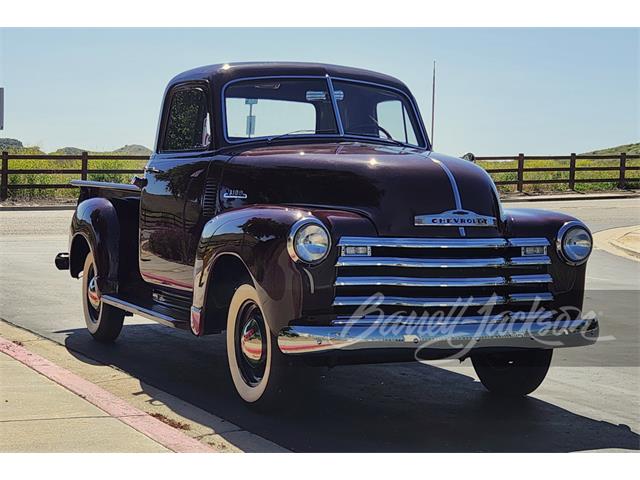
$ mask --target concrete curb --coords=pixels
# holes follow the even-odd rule
[[[75,210],[76,205],[54,205],[32,206],[27,205],[25,206],[9,206],[5,207],[0,205],[0,212],[5,211],[54,211],[71,210]]]
[[[640,248],[632,247],[621,242],[620,241],[621,238],[630,233],[640,229],[640,225],[634,225],[632,226],[614,228],[600,231],[593,234],[594,242],[594,247],[612,254],[636,261],[640,261]]]
[[[134,407],[98,386],[86,380],[15,343],[0,337],[0,351],[62,386],[94,405],[108,414],[133,428],[163,446],[175,452],[182,453],[217,453],[218,451],[190,437],[146,413]]]
[[[224,453],[246,452],[255,453],[285,453],[289,450],[269,440],[242,428],[226,420],[146,383],[111,365],[107,365],[80,352],[72,350],[57,342],[10,322],[6,319],[0,318],[0,337],[27,347],[30,352],[38,355],[85,380],[100,387],[110,394],[129,405],[165,422],[181,424],[189,427],[180,433]]]

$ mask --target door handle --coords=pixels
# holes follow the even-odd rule
[[[142,190],[148,183],[148,179],[137,176],[134,176],[131,181],[132,184]]]
[[[145,166],[144,168],[144,172],[147,173],[160,173],[160,170],[154,167],[149,167]]]

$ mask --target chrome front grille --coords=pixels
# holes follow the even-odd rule
[[[549,272],[550,259],[545,253],[550,244],[546,238],[485,238],[467,239],[358,237],[342,237],[338,244],[341,254],[336,263],[335,298],[333,304],[339,315],[349,314],[373,295],[379,293],[383,295],[378,300],[381,307],[408,307],[418,309],[433,309],[456,306],[462,303],[468,306],[481,307],[486,305],[507,306],[512,309],[526,309],[527,304],[553,301],[553,296],[549,289],[553,279]],[[365,251],[371,255],[345,255],[346,247],[368,247]],[[522,247],[541,247],[542,251],[534,255],[525,255]]]

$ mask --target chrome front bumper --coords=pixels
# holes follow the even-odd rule
[[[485,320],[478,322],[471,321],[465,322],[416,323],[397,321],[390,322],[380,321],[367,322],[362,320],[335,322],[330,326],[290,326],[281,330],[278,337],[278,345],[283,354],[294,355],[328,353],[342,351],[358,351],[371,350],[379,352],[384,350],[393,351],[404,350],[411,352],[422,350],[438,350],[466,354],[472,350],[490,348],[542,348],[546,349],[589,345],[595,343],[599,335],[599,326],[597,318],[583,318],[572,320],[556,321],[549,319],[539,319],[535,321],[511,322]]]

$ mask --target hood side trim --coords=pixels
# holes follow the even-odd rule
[[[446,174],[450,182],[453,193],[456,206],[456,209],[461,210],[463,209],[460,194],[457,183],[453,174],[450,170],[444,163],[437,159],[430,158],[432,161],[440,166]],[[466,232],[464,227],[459,227],[458,229],[461,236],[464,237],[466,236]]]

